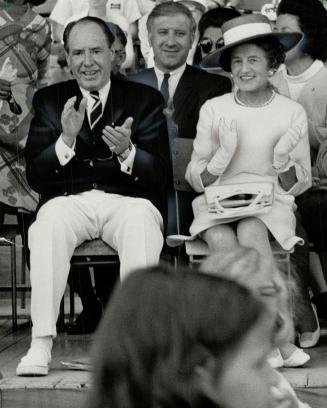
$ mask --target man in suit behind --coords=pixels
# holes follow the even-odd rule
[[[150,43],[153,49],[155,66],[129,76],[130,80],[148,85],[161,91],[168,105],[167,112],[170,142],[175,136],[194,139],[196,135],[196,128],[201,107],[206,100],[231,91],[231,83],[229,79],[223,76],[210,74],[198,68],[191,66],[186,63],[189,51],[192,46],[196,29],[196,23],[190,10],[179,2],[165,2],[156,6],[149,15],[147,22]],[[167,235],[177,233],[176,206],[173,192],[170,188],[168,206],[168,222]],[[188,224],[188,220],[193,218],[189,203],[191,198],[188,194],[180,195],[180,205],[182,209],[179,214],[184,220],[183,225]],[[182,232],[187,233],[187,229]]]
[[[157,263],[162,249],[166,209],[166,190],[169,156],[166,122],[162,112],[164,104],[161,94],[149,88],[110,76],[110,62],[113,58],[111,46],[115,38],[103,21],[93,17],[86,17],[67,26],[64,35],[64,43],[68,62],[75,80],[53,85],[36,92],[33,103],[35,114],[31,126],[26,147],[27,175],[31,187],[41,194],[41,204],[36,220],[29,230],[29,242],[31,253],[31,282],[32,288],[31,313],[33,325],[31,347],[17,367],[17,375],[47,375],[51,358],[52,340],[56,333],[56,323],[60,303],[66,284],[70,260],[75,248],[84,241],[100,237],[118,251],[121,263],[120,274],[122,279],[134,268]]]
[[[149,15],[147,22],[150,43],[153,49],[155,66],[129,76],[130,80],[148,85],[161,91],[166,99],[172,99],[174,108],[173,119],[178,127],[178,136],[185,138],[195,138],[200,108],[206,100],[231,91],[231,81],[223,76],[210,74],[198,68],[186,64],[188,53],[192,45],[196,29],[196,23],[190,11],[183,4],[170,1],[157,5]],[[168,81],[168,93],[166,83]]]

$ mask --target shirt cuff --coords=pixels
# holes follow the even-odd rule
[[[61,134],[55,145],[55,151],[57,155],[59,162],[61,166],[65,166],[75,155],[75,151],[74,151],[76,143],[76,140],[74,143],[72,147],[71,148],[65,144],[62,138]]]
[[[136,153],[136,149],[134,145],[132,144],[131,150],[128,156],[125,160],[122,160],[118,157],[120,164],[121,171],[127,174],[131,175],[132,173],[133,166]]]

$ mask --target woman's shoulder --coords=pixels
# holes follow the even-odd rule
[[[231,104],[235,102],[234,100],[234,96],[233,92],[229,92],[229,93],[224,94],[207,100],[205,103],[206,104],[209,106],[215,107],[218,106],[224,106],[227,104]]]
[[[286,112],[290,112],[292,110],[305,111],[302,105],[298,102],[294,100],[287,96],[281,95],[283,94],[276,93],[275,102],[275,106],[278,106],[278,109],[286,109]]]

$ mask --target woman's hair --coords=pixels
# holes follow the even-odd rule
[[[200,41],[203,36],[206,29],[210,27],[221,28],[225,22],[242,15],[236,10],[231,8],[220,7],[212,9],[203,14],[198,24],[199,35]]]
[[[274,263],[265,259],[259,252],[252,248],[239,247],[237,250],[218,254],[211,255],[205,260],[201,266],[201,271],[213,274],[217,276],[231,279],[240,284],[246,287],[265,302],[269,301],[272,296],[277,297],[278,310],[273,310],[273,316],[276,320],[275,331],[273,340],[276,345],[291,341],[293,341],[294,333],[294,329],[292,319],[290,314],[289,295],[289,289],[286,284],[282,274]]]
[[[172,407],[190,407],[195,408],[200,407],[199,402],[205,400],[207,407],[212,406],[199,391],[195,381],[195,368],[205,363],[210,355],[220,362],[217,368],[218,375],[224,364],[224,356],[234,347],[240,344],[249,331],[259,321],[266,311],[261,302],[252,295],[248,289],[230,280],[181,268],[175,270],[167,266],[158,266],[134,272],[128,276],[116,290],[106,312],[99,330],[94,348],[95,362],[95,376],[89,406],[95,408]]]
[[[318,59],[324,61],[327,59],[327,11],[319,0],[282,0],[279,5],[277,11],[277,15],[288,14],[298,17],[301,30],[305,36],[304,38],[303,51],[308,54],[314,59]]]
[[[46,0],[26,0],[25,3],[28,3],[32,5],[33,6],[37,6],[42,4],[46,2]]]
[[[196,23],[191,12],[187,7],[180,3],[178,3],[171,1],[159,4],[153,8],[148,17],[146,25],[148,32],[151,32],[152,28],[155,23],[155,19],[161,17],[172,17],[179,14],[185,15],[189,19],[190,23],[190,31],[194,34],[196,30]]]
[[[260,48],[265,52],[267,58],[268,64],[268,69],[277,70],[282,63],[284,62],[285,58],[285,52],[284,48],[280,43],[275,37],[264,37],[260,38],[257,38],[243,44],[251,44],[255,45]],[[222,56],[221,61],[222,66],[225,71],[230,72],[231,70],[231,55],[234,47],[225,51]]]

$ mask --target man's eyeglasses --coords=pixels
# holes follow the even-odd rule
[[[214,47],[216,51],[217,50],[225,45],[224,44],[223,38],[219,38],[214,44],[213,41],[210,39],[204,39],[199,42],[199,44],[198,44],[201,49],[203,53],[208,54],[214,51],[213,49]]]

